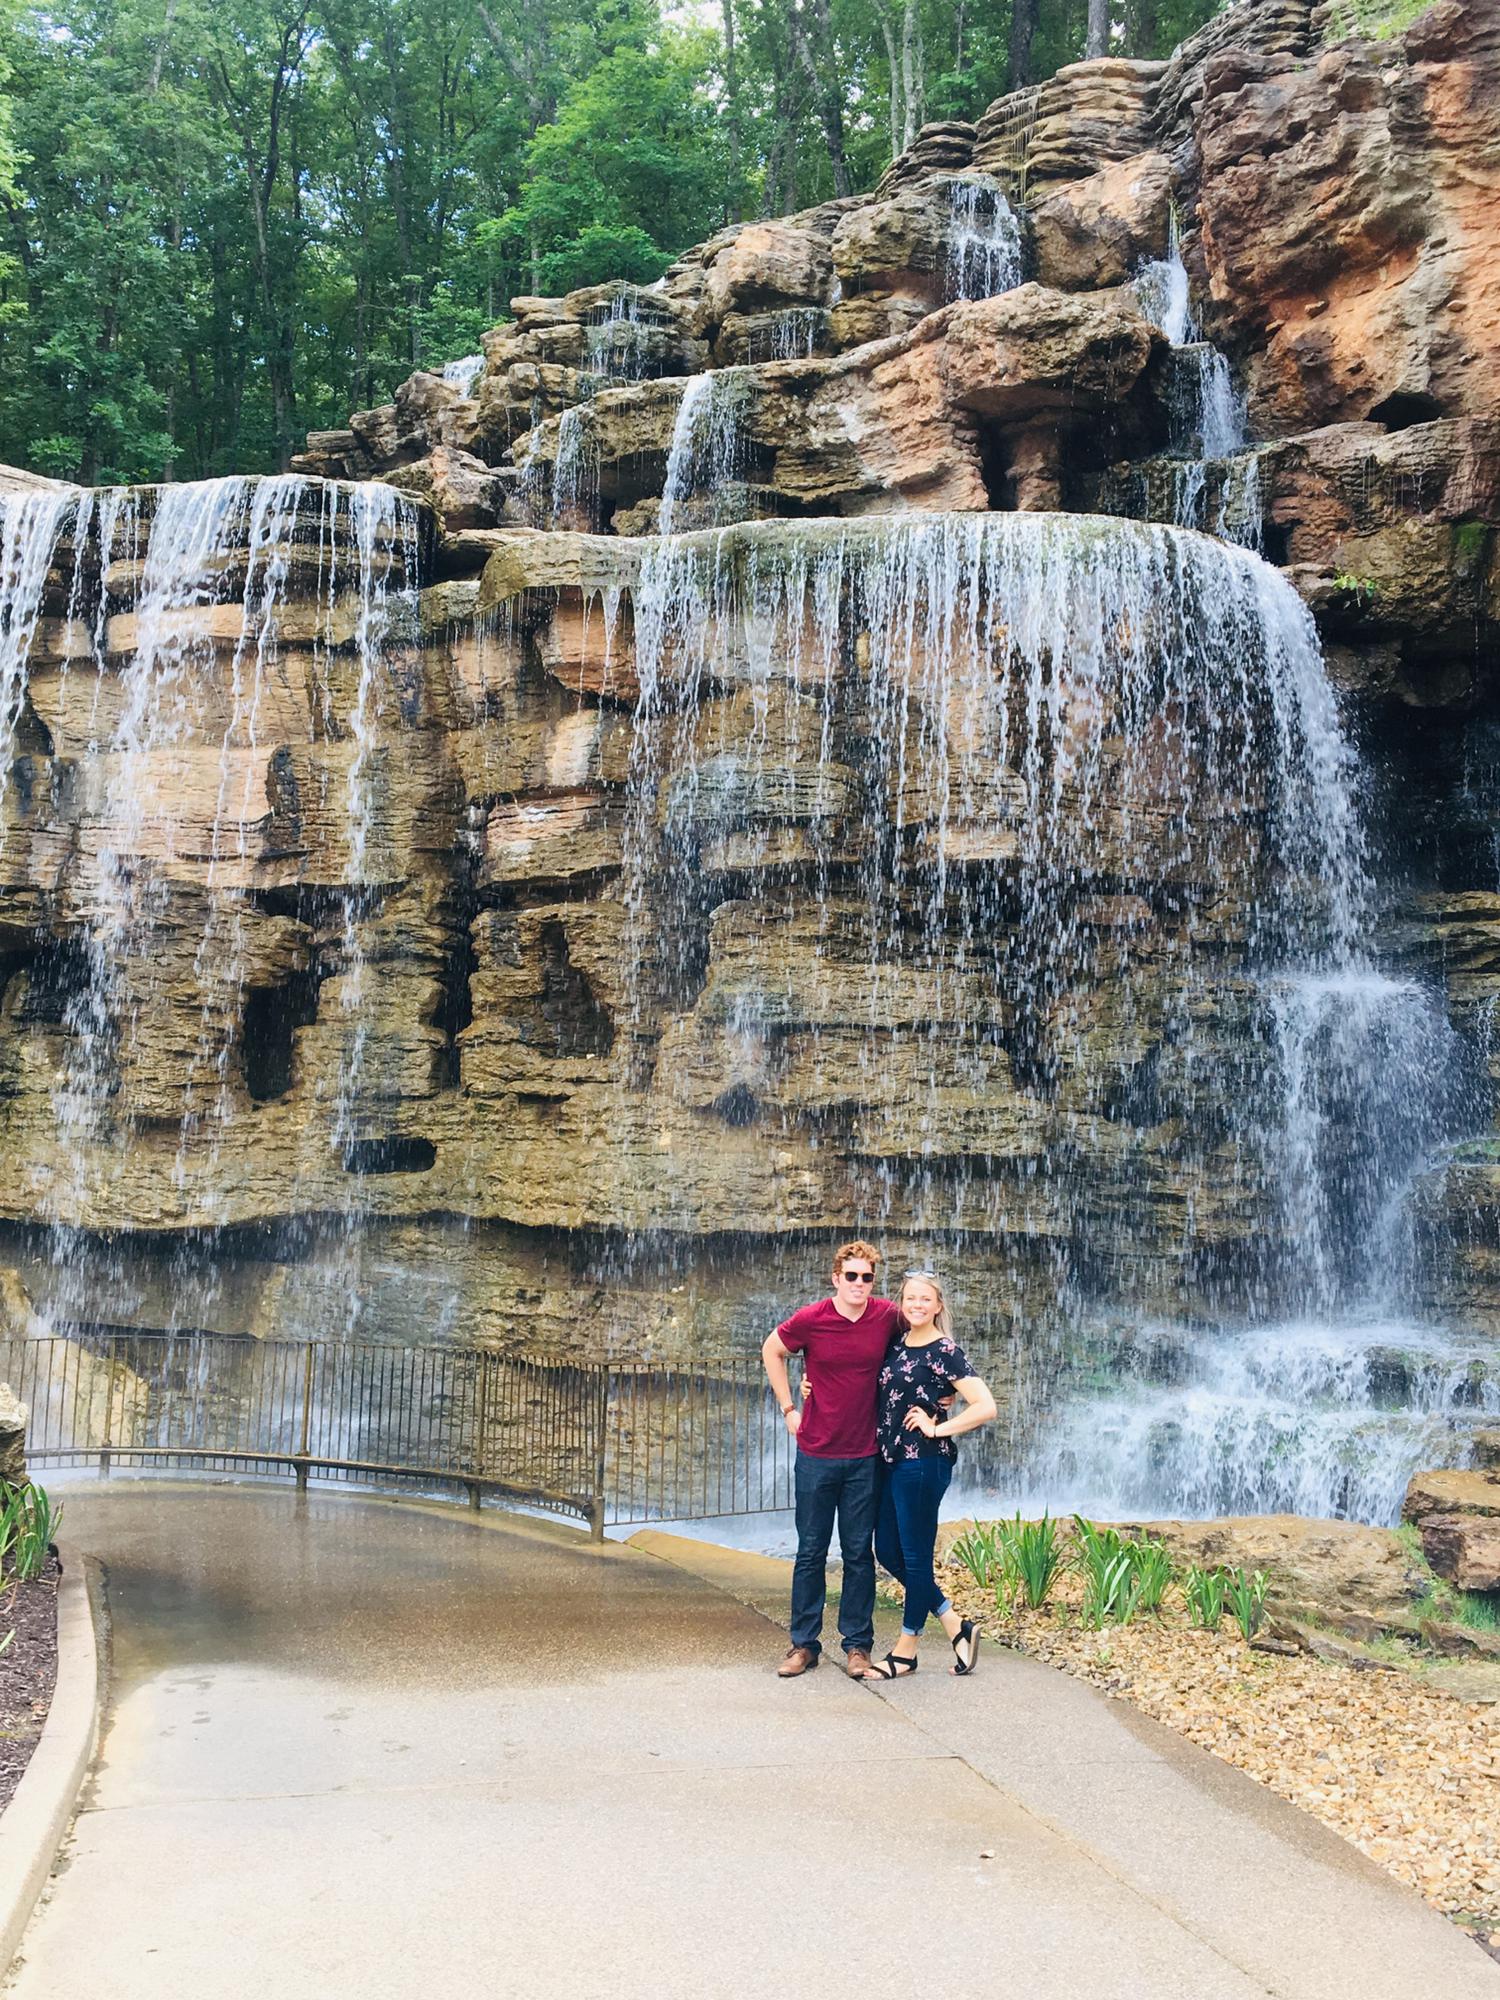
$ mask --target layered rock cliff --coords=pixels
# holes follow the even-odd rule
[[[1399,1266],[1406,1296],[1491,1331],[1499,1314],[1500,1170],[1488,1162],[1490,1023],[1500,984],[1500,795],[1484,788],[1498,692],[1500,22],[1482,0],[1440,0],[1402,37],[1339,43],[1306,0],[1235,6],[1164,64],[1084,63],[960,126],[931,127],[870,195],[722,233],[661,282],[517,301],[471,365],[412,377],[389,406],[312,437],[292,479],[81,498],[41,488],[8,502],[3,690],[12,741],[1,860],[0,1106],[13,1165],[0,1204],[32,1294],[58,1318],[699,1353],[743,1341],[851,1223],[879,1228],[893,1249],[946,1242],[969,1318],[1016,1356],[1022,1401],[1112,1320],[1339,1312]],[[1398,1206],[1422,1225],[1398,1257],[1379,1232]],[[1496,1381],[1479,1348],[1462,1358],[1476,1408]],[[1366,773],[1338,729],[1313,623]]]

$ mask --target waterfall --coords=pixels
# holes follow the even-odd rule
[[[546,519],[539,525],[564,528],[592,526],[598,498],[598,454],[590,404],[584,403],[566,408],[559,420],[556,454]]]
[[[1213,1335],[1157,1325],[1140,1328],[1113,1357],[1120,1384],[1106,1394],[1076,1398],[1054,1414],[1019,1476],[1020,1504],[1030,1511],[1075,1509],[1105,1518],[1203,1517],[1278,1512],[1395,1523],[1413,1470],[1453,1462],[1455,1413],[1474,1426],[1500,1418],[1500,1370],[1485,1349],[1400,1320],[1341,1324],[1308,1319]]]
[[[386,484],[344,486],[287,475],[266,479],[231,478],[97,496],[101,579],[91,670],[111,698],[97,701],[84,767],[93,790],[73,899],[80,917],[78,961],[62,1020],[67,1033],[53,1100],[58,1143],[55,1167],[38,1188],[39,1205],[54,1225],[64,1319],[90,1317],[98,1272],[69,1274],[80,1232],[109,1226],[111,1189],[130,1174],[135,1133],[170,1121],[177,1128],[176,1181],[184,1206],[212,1217],[222,1197],[217,1174],[248,1108],[239,1071],[247,991],[263,918],[258,891],[285,878],[264,853],[272,804],[265,741],[285,742],[288,666],[306,666],[307,738],[348,745],[326,767],[345,772],[338,813],[347,837],[341,884],[323,901],[337,917],[322,987],[350,1022],[305,1171],[326,1186],[339,1184],[331,1165],[357,1141],[364,1109],[368,903],[379,879],[377,711],[402,625],[415,613],[415,518],[407,500]],[[358,1185],[352,1179],[331,1204],[347,1232],[359,1221]],[[183,997],[196,992],[197,1033],[182,1050]],[[281,710],[274,730],[263,713],[274,700]],[[283,623],[295,619],[290,658]]]
[[[471,397],[475,386],[484,369],[485,361],[483,354],[474,354],[450,361],[443,366],[441,376],[443,381],[457,388],[464,398]]]
[[[707,923],[735,973],[712,992],[724,1106],[740,1119],[775,1118],[781,1071],[794,1067],[803,1096],[827,1105],[824,1143],[847,1157],[851,1214],[894,1215],[888,1157],[902,1158],[899,1214],[917,1235],[999,1234],[1046,1207],[1048,1178],[1115,1129],[1125,1158],[1174,1127],[1179,1175],[1248,1219],[1261,1267],[1215,1267],[1213,1202],[1184,1210],[1181,1255],[1223,1302],[1221,1327],[1178,1334],[1180,1387],[1073,1390],[1064,1356],[1038,1434],[1019,1440],[1022,1484],[1059,1504],[1084,1493],[1164,1514],[1198,1509],[1209,1448],[1182,1411],[1230,1409],[1238,1356],[1259,1346],[1235,1315],[1257,1293],[1284,1301],[1357,1357],[1394,1342],[1406,1269],[1404,1199],[1427,1158],[1473,1114],[1457,1040],[1427,989],[1382,975],[1364,952],[1372,914],[1353,753],[1341,733],[1310,614],[1285,581],[1253,554],[1168,527],[1021,514],[742,527],[665,538],[649,551],[634,597],[638,700],[628,790],[625,882],[633,1069],[625,1093],[673,1092],[674,1018],[692,998],[691,937]],[[1437,1334],[1406,1331],[1433,1363],[1410,1398],[1365,1408],[1363,1362],[1316,1375],[1326,1406],[1264,1419],[1265,1459],[1247,1443],[1223,1489],[1248,1508],[1279,1505],[1293,1487],[1355,1511],[1390,1512],[1390,1494],[1422,1458],[1462,1456],[1466,1415],[1443,1400],[1465,1365]],[[775,867],[788,850],[815,870],[816,898],[790,902]],[[1325,1463],[1331,1435],[1382,1443],[1364,1478],[1350,1455]],[[1119,1230],[1153,1197],[1146,1168],[1132,1164]],[[663,1227],[682,1221],[654,1182],[633,1196]],[[1154,1407],[1182,1447],[1138,1453]],[[1243,955],[1227,961],[1217,937],[1228,896]],[[1108,947],[1109,1013],[1087,995]],[[864,817],[890,834],[852,848],[847,827]],[[713,719],[736,690],[722,737]]]
[[[710,520],[741,518],[743,510],[737,484],[743,474],[741,415],[748,371],[731,368],[707,371],[687,378],[678,408],[668,456],[660,512],[660,531],[665,535],[700,522],[685,518],[705,512]]]
[[[584,370],[596,380],[589,385],[591,390],[605,382],[635,382],[646,374],[651,353],[645,325],[641,320],[639,293],[631,288],[615,291],[603,312],[590,319],[584,330]]]
[[[16,732],[25,705],[28,668],[50,574],[66,526],[77,528],[89,498],[76,489],[52,486],[0,496],[0,771],[9,772]],[[0,798],[0,835],[4,832],[3,802]]]
[[[1169,221],[1168,256],[1140,267],[1133,284],[1142,313],[1165,334],[1171,344],[1167,396],[1170,431],[1168,462],[1171,518],[1175,525],[1209,530],[1222,539],[1258,549],[1262,538],[1259,461],[1248,445],[1246,404],[1223,354],[1203,336],[1192,310],[1187,272],[1182,259],[1176,210]],[[1217,505],[1209,515],[1213,484],[1217,484]]]
[[[1020,225],[999,184],[985,176],[967,176],[953,180],[949,186],[950,216],[945,287],[947,300],[980,300],[1008,291],[1020,283],[1022,259]]]

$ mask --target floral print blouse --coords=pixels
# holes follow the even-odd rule
[[[949,1335],[940,1335],[919,1346],[907,1346],[904,1335],[898,1335],[890,1346],[877,1381],[877,1439],[879,1451],[887,1463],[938,1455],[956,1461],[957,1445],[952,1437],[929,1438],[918,1428],[905,1429],[905,1416],[915,1406],[941,1423],[949,1413],[941,1408],[942,1400],[954,1395],[956,1382],[975,1373],[962,1348]]]

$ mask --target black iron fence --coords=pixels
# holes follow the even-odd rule
[[[406,1347],[270,1341],[201,1333],[151,1334],[83,1330],[43,1337],[0,1339],[0,1375],[30,1408],[26,1456],[32,1466],[96,1463],[102,1468],[178,1464],[364,1484],[399,1482],[464,1490],[476,1508],[488,1494],[582,1517],[598,1538],[606,1525],[759,1512],[791,1506],[793,1449],[755,1356],[712,1366],[557,1362],[451,1346]]]

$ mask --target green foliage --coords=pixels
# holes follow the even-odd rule
[[[1169,1552],[1164,1544],[1155,1540],[1142,1538],[1129,1541],[1127,1546],[1139,1586],[1137,1608],[1143,1612],[1158,1613],[1168,1590],[1176,1579],[1176,1569]]]
[[[1064,1552],[1058,1538],[1057,1525],[1047,1514],[1038,1521],[1023,1522],[1018,1512],[1014,1520],[997,1524],[1003,1553],[1004,1572],[1013,1590],[1021,1594],[1029,1608],[1039,1611],[1046,1603],[1054,1583],[1064,1566]]]
[[[1241,1567],[1226,1574],[1226,1594],[1229,1605],[1246,1643],[1252,1639],[1262,1624],[1270,1580],[1267,1572],[1259,1570],[1248,1572]]]
[[[1000,1584],[1004,1574],[1005,1550],[1001,1537],[1001,1524],[977,1523],[956,1538],[947,1551],[949,1559],[964,1568],[981,1589],[988,1590]]]
[[[0,1500],[0,1572],[8,1565],[12,1576],[19,1581],[33,1580],[43,1570],[63,1512],[62,1504],[54,1502],[41,1486],[31,1483],[10,1489]]]
[[[0,346],[0,458],[88,481],[192,476],[284,466],[308,428],[340,427],[351,410],[380,404],[412,369],[472,352],[515,294],[622,278],[651,282],[678,253],[734,220],[782,213],[874,184],[909,129],[932,117],[975,116],[1009,87],[1013,0],[725,0],[699,11],[656,0],[258,0],[61,0],[47,6],[0,0]],[[1115,0],[1116,49],[1159,55],[1213,13],[1216,0]],[[1086,0],[1037,5],[1030,81],[1082,54]],[[910,103],[900,48],[909,21],[919,59]]]
[[[1471,1630],[1486,1632],[1500,1632],[1500,1593],[1484,1593],[1456,1590],[1453,1594],[1455,1622]]]
[[[1084,1624],[1094,1629],[1130,1622],[1138,1607],[1141,1587],[1128,1544],[1116,1529],[1098,1526],[1075,1514],[1074,1559],[1084,1586],[1082,1612]]]
[[[1346,39],[1386,39],[1402,33],[1434,4],[1434,0],[1331,0],[1324,29],[1324,40],[1331,43]]]
[[[1227,1574],[1220,1568],[1204,1569],[1194,1565],[1188,1568],[1183,1580],[1183,1592],[1192,1625],[1201,1629],[1217,1630],[1222,1622],[1228,1586]]]

